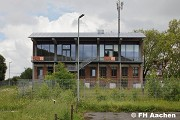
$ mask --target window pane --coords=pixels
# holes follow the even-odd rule
[[[122,67],[122,76],[128,76],[128,67]]]
[[[117,51],[118,53],[118,45],[114,45],[114,51]]]
[[[62,55],[62,45],[57,45],[57,55]]]
[[[92,50],[92,45],[84,45],[83,59],[84,60],[90,59],[92,57],[92,53],[93,49]]]
[[[70,49],[70,45],[63,45],[63,49]]]
[[[138,59],[139,57],[139,45],[134,45],[134,58]]]
[[[91,77],[95,77],[96,75],[96,69],[95,68],[91,68],[91,72],[90,70],[91,74],[90,72]]]
[[[83,60],[83,55],[84,49],[84,45],[80,44],[79,49],[79,59],[82,60]]]
[[[105,45],[105,49],[113,49],[113,45]]]
[[[138,76],[138,67],[133,67],[133,76]]]
[[[75,45],[71,45],[71,56],[72,60],[76,60],[76,50]]]
[[[106,77],[106,67],[100,67],[100,76],[102,77]]]
[[[132,59],[133,57],[133,45],[126,45],[126,57]]]
[[[125,45],[121,45],[121,56],[125,57]]]
[[[92,50],[92,56],[93,58],[97,58],[97,45],[93,45]]]
[[[104,45],[100,45],[100,57],[104,57]]]
[[[111,75],[115,77],[116,75],[117,77],[117,67],[112,67]]]
[[[79,72],[81,77],[84,77],[85,75],[85,69],[80,69],[80,71]]]

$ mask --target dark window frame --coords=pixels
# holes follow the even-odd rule
[[[128,75],[128,67],[122,67],[122,75],[123,77],[127,77]]]
[[[107,77],[107,67],[100,67],[100,77],[104,77],[102,78]]]
[[[96,77],[96,67],[91,67],[90,70],[90,77]],[[93,70],[95,70],[95,75],[93,75]]]
[[[81,68],[79,72],[80,76],[81,77],[85,77],[85,69],[83,68],[82,69]]]
[[[138,77],[139,75],[139,67],[133,67],[133,77]]]
[[[117,67],[112,67],[111,70],[111,76],[113,77],[117,77]]]

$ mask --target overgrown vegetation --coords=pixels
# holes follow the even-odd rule
[[[27,90],[25,95],[24,93],[23,96],[19,93],[19,88],[13,87],[6,87],[0,88],[0,120],[11,120],[9,119],[18,120],[52,120],[54,119],[54,115],[57,114],[59,119],[64,120],[70,120],[70,109],[71,105],[75,105],[75,97],[72,90],[64,90],[60,88],[58,84],[56,84],[53,88],[48,86],[46,83],[41,84],[43,85],[39,85],[39,87],[32,91],[29,88],[29,93]],[[80,115],[76,113],[74,113],[74,119],[76,120],[80,120],[82,119]]]
[[[56,80],[57,83],[59,83],[60,87],[65,89],[69,89],[69,88],[73,89],[77,86],[75,86],[76,83],[74,79],[75,79],[75,74],[72,73],[68,71],[64,64],[60,62],[55,66],[55,72],[51,74],[45,76],[45,80]]]
[[[150,76],[146,82],[146,86],[145,87],[146,93],[149,97],[160,98],[165,100],[176,101],[180,101],[180,78],[173,78],[173,77],[166,79],[158,79],[156,75],[154,74],[150,75]]]

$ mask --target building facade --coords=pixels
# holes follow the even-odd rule
[[[80,70],[79,72],[81,80],[85,80],[90,86],[94,86],[97,82],[102,85],[107,85],[107,82],[110,87],[124,86],[122,87],[138,87],[142,85],[143,79],[143,42],[144,34],[140,33],[121,33],[119,38],[117,34],[113,33],[106,33],[80,33],[79,44],[79,54]],[[55,64],[59,62],[63,62],[66,66],[69,71],[77,73],[78,49],[78,42],[77,33],[33,33],[29,36],[33,43],[33,54],[32,58],[33,68],[33,79],[43,79],[46,74],[50,72],[53,73]]]

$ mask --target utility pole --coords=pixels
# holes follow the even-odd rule
[[[118,18],[118,39],[120,36],[120,10],[124,9],[123,8],[124,3],[119,0],[117,2]]]

